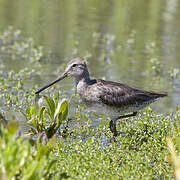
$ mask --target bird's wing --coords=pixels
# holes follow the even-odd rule
[[[139,90],[128,86],[128,85],[123,84],[114,82],[101,80],[97,80],[99,92],[99,97],[101,101],[105,104],[113,106],[123,106],[137,104],[156,100],[158,97],[159,99],[160,94],[154,92],[148,91]]]

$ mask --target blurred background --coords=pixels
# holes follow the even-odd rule
[[[105,0],[101,1],[93,0],[33,0],[29,1],[19,0],[0,0],[0,32],[11,26],[15,29],[20,29],[24,37],[31,37],[35,42],[36,46],[42,46],[48,60],[47,62],[45,57],[41,59],[42,66],[41,73],[34,80],[30,82],[31,86],[37,85],[40,87],[57,77],[64,67],[64,64],[74,57],[81,57],[87,60],[89,69],[92,77],[116,81],[128,84],[131,86],[147,90],[166,91],[169,93],[169,97],[161,100],[153,105],[153,109],[158,112],[168,112],[173,109],[176,105],[180,105],[180,81],[179,77],[180,63],[180,1],[176,0]],[[7,58],[0,62],[7,66],[7,70],[13,69],[17,71],[23,67],[28,66],[28,63],[19,62],[19,60],[11,61]],[[74,86],[73,79],[66,79],[62,88],[69,90]]]

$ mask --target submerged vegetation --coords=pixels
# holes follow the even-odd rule
[[[11,28],[0,34],[0,61],[2,62],[0,66],[0,173],[0,179],[87,179],[171,179],[175,177],[179,178],[179,148],[180,144],[179,140],[180,108],[179,106],[170,113],[163,114],[155,113],[151,108],[147,108],[136,117],[123,120],[118,122],[118,128],[120,135],[114,140],[105,116],[100,116],[101,124],[95,128],[90,125],[95,118],[83,110],[83,105],[80,104],[78,96],[74,95],[69,96],[70,93],[65,91],[63,93],[54,85],[52,95],[36,96],[33,94],[37,89],[38,75],[44,75],[43,63],[49,62],[49,54],[45,54],[42,47],[36,47],[33,40],[22,36],[20,31]],[[149,59],[152,64],[151,68],[143,75],[148,76],[161,77],[164,73],[162,69],[162,65],[155,53],[155,43],[150,43],[147,48]],[[111,65],[111,58],[116,51],[119,51],[119,44],[109,52],[108,47],[115,40],[115,36],[107,34],[104,38],[104,44],[107,46],[102,53],[99,59],[103,62],[105,67]],[[179,77],[179,73],[177,69],[171,67],[166,75],[172,82]],[[19,64],[19,69],[8,69],[7,64],[12,62]],[[70,125],[73,120],[79,125],[78,128],[74,128]],[[130,47],[133,38],[132,34],[126,45]],[[97,32],[92,35],[94,39],[94,47],[96,44]],[[75,55],[78,51],[77,43],[75,43],[74,51]],[[88,51],[84,58],[88,58],[92,55]],[[82,119],[84,123],[81,124]]]

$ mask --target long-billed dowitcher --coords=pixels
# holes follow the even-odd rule
[[[66,77],[71,76],[75,77],[76,81],[77,91],[80,96],[82,100],[91,111],[93,111],[105,114],[111,118],[110,125],[110,130],[114,133],[115,137],[117,135],[116,124],[117,120],[120,119],[135,116],[139,110],[145,107],[151,103],[162,97],[168,96],[166,92],[157,92],[141,90],[128,86],[128,85],[116,82],[107,81],[100,79],[90,79],[88,69],[85,61],[79,58],[75,58],[70,61],[67,65],[64,73],[60,76],[54,81],[39,89],[36,93],[37,94],[59,81],[60,81]]]

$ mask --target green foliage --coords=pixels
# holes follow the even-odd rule
[[[5,129],[1,129],[2,133],[0,141],[0,153],[1,177],[6,177],[10,178],[14,177],[22,179],[35,179],[51,177],[53,179],[65,178],[76,179],[149,179],[173,179],[173,171],[169,163],[165,160],[169,153],[166,143],[166,138],[168,135],[175,137],[180,133],[177,125],[180,121],[180,111],[178,108],[175,114],[165,115],[153,113],[151,109],[147,109],[142,115],[136,118],[129,119],[126,121],[119,122],[118,126],[121,133],[115,142],[106,122],[100,124],[100,127],[93,129],[88,124],[77,129],[69,129],[70,133],[66,136],[66,140],[60,139],[60,142],[53,138],[46,145],[42,145],[41,140],[42,136],[40,136],[36,142],[30,139],[24,140],[24,137],[16,138],[14,134],[15,130],[9,131],[11,128],[16,130],[17,122],[13,122]]]
[[[172,168],[165,159],[168,154],[168,150],[166,141],[166,137],[170,135],[175,137],[179,132],[179,130],[176,125],[180,123],[180,112],[177,108],[177,113],[166,115],[154,113],[151,109],[147,109],[141,116],[123,121],[118,124],[121,134],[116,139],[116,143],[113,139],[112,133],[109,130],[107,123],[101,123],[97,129],[93,129],[88,125],[82,126],[78,129],[71,130],[71,134],[66,138],[66,142],[62,141],[59,141],[53,150],[54,150],[52,158],[54,159],[58,159],[58,167],[64,167],[61,169],[54,169],[53,172],[56,173],[63,174],[72,179],[154,179],[169,179],[173,178]]]
[[[34,141],[30,139],[25,140],[23,136],[19,138],[16,137],[16,133],[18,128],[18,123],[17,121],[13,121],[9,123],[8,124],[6,128],[5,128],[1,126],[0,145],[0,179],[21,179],[25,180],[34,179],[34,180],[38,179],[51,177],[49,173],[51,168],[52,168],[55,161],[53,161],[49,160],[50,151],[55,141],[54,137],[50,142],[49,142],[45,145],[40,144],[40,140]]]
[[[37,101],[41,101],[42,104],[37,109],[33,106],[26,109],[26,115],[28,119],[28,124],[30,124],[32,128],[31,129],[32,132],[34,136],[34,134],[38,134],[45,133],[45,134],[47,137],[47,139],[49,139],[56,133],[60,126],[66,118],[68,113],[68,103],[66,99],[61,100],[61,101],[58,99],[57,98],[55,102],[53,98],[44,95],[43,97],[39,99],[38,98],[39,94],[38,96],[36,96]],[[45,102],[43,104],[43,102],[42,98],[43,98]],[[57,95],[58,97],[60,96],[58,95]]]
[[[0,121],[1,125],[0,134],[0,179],[63,179],[67,178],[72,179],[172,179],[174,176],[173,169],[169,163],[165,160],[168,154],[168,150],[166,137],[170,135],[173,139],[179,134],[180,110],[178,107],[173,113],[164,115],[153,112],[151,109],[147,109],[135,118],[130,118],[119,122],[118,127],[121,134],[114,140],[109,128],[108,122],[101,122],[98,127],[92,128],[93,121],[98,118],[92,116],[85,111],[83,106],[79,102],[79,98],[70,92],[63,91],[63,95],[71,96],[70,107],[69,111],[71,115],[68,120],[77,125],[75,129],[71,124],[59,135],[57,140],[54,135],[66,119],[68,112],[68,103],[60,94],[56,94],[57,88],[52,86],[54,97],[47,96],[35,97],[36,104],[32,106],[34,99],[34,93],[37,88],[36,76],[43,76],[45,71],[41,63],[44,56],[41,47],[36,47],[32,39],[24,38],[19,31],[15,31],[11,27],[0,35],[1,46],[0,53],[0,58],[16,62],[22,60],[25,65],[17,70],[9,70],[4,62],[0,66],[0,104],[2,108],[0,114]],[[119,50],[121,55],[124,50],[128,52],[133,49],[135,41],[135,31],[130,36],[125,45],[116,43],[117,37],[112,34],[107,34],[102,37],[104,46],[98,56],[100,61],[104,66],[106,71],[112,63],[112,59]],[[161,76],[165,73],[163,69],[163,65],[157,56],[155,43],[152,42],[147,45],[147,57],[151,65],[148,69],[146,76]],[[17,134],[17,121],[8,122],[13,119],[19,119],[19,113],[10,117],[11,112],[20,112],[31,127],[30,132],[36,140],[32,140],[27,134],[19,137],[15,133]],[[93,46],[97,48],[101,34],[93,33]],[[79,54],[79,40],[73,37],[75,55]],[[177,77],[179,72],[170,68],[169,75],[173,81]],[[87,51],[84,56],[86,59],[92,56],[91,52]],[[36,83],[29,88],[29,80]],[[106,117],[101,117],[102,121],[106,121]],[[62,67],[57,70],[62,72]],[[42,143],[45,137],[46,143]],[[77,106],[76,112],[73,108]]]
[[[8,29],[1,34],[0,35],[0,41],[2,46],[0,49],[0,57],[8,57],[8,59],[17,60],[15,59],[27,60],[32,63],[35,63],[35,61],[39,61],[42,57],[43,53],[42,51],[42,47],[36,47],[32,38],[24,38],[20,30],[14,30],[13,27],[9,27]]]

